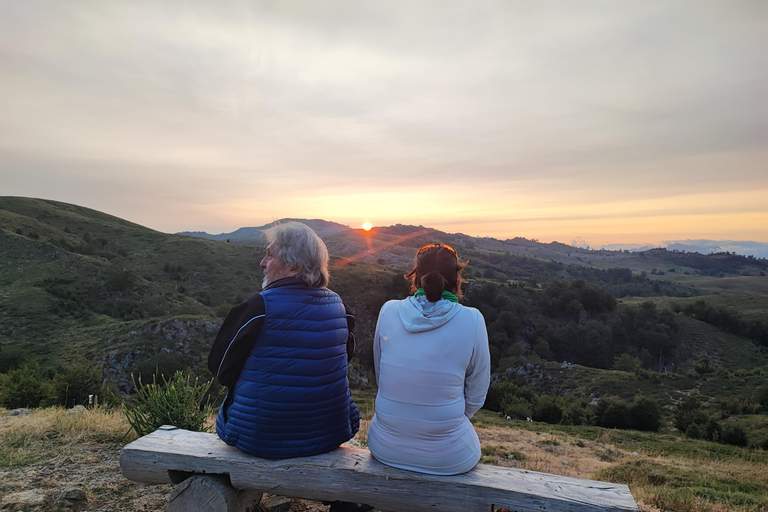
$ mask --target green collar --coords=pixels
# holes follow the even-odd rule
[[[442,291],[441,298],[458,304],[458,299],[456,295],[448,291]],[[414,294],[415,297],[424,296],[425,292],[422,288],[418,288]]]

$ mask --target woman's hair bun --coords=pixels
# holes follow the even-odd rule
[[[441,299],[442,294],[446,281],[444,277],[439,272],[430,272],[422,277],[420,285],[425,290],[426,297],[429,302],[436,302]]]

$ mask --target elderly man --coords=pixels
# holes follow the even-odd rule
[[[217,417],[216,430],[222,440],[246,453],[265,458],[287,458],[314,455],[331,451],[354,436],[359,427],[359,415],[349,391],[347,376],[348,319],[344,304],[338,295],[326,287],[329,281],[327,248],[317,234],[304,224],[291,222],[274,226],[266,232],[269,245],[260,266],[264,269],[263,290],[231,309],[219,332],[209,355],[208,365],[219,381],[230,389]]]

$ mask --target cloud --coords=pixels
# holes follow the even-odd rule
[[[684,1],[669,3],[558,2],[551,4],[491,1],[469,4],[457,1],[393,2],[149,2],[111,3],[83,0],[66,4],[44,0],[2,4],[0,16],[0,175],[4,193],[38,196],[45,181],[59,183],[51,196],[88,205],[121,203],[120,191],[139,190],[155,199],[139,214],[151,225],[174,231],[210,226],[167,226],[169,205],[201,222],[210,211],[196,210],[197,198],[204,195],[228,228],[265,223],[269,218],[247,218],[246,204],[257,204],[250,216],[285,207],[274,215],[294,218],[302,208],[314,210],[312,217],[354,215],[345,204],[399,211],[378,195],[422,191],[423,212],[405,208],[416,225],[436,217],[436,197],[450,198],[468,221],[483,229],[479,219],[515,221],[555,207],[547,216],[587,220],[581,209],[584,202],[597,206],[599,219],[622,214],[621,201],[655,201],[682,195],[768,189],[763,163],[768,160],[768,104],[763,100],[768,78],[768,36],[763,28],[760,1]],[[716,199],[706,205],[716,210],[728,201]],[[100,191],[98,198],[81,192],[94,187]],[[500,193],[515,207],[505,210]],[[20,172],[34,168],[35,179]]]

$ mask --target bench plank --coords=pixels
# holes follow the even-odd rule
[[[121,469],[125,478],[149,484],[178,483],[177,474],[227,474],[236,489],[250,490],[309,500],[340,500],[371,504],[378,509],[396,512],[490,512],[492,506],[522,512],[544,511],[559,512],[638,511],[627,485],[579,479],[513,468],[504,468],[481,464],[468,473],[452,476],[437,476],[395,469],[377,462],[367,450],[343,447],[332,452],[312,457],[277,460],[262,459],[247,455],[221,441],[216,435],[175,429],[156,431],[129,444],[123,449],[120,460]]]

